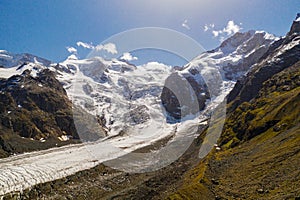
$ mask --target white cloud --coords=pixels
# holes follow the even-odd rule
[[[79,41],[76,43],[79,48],[80,46],[84,48],[90,49],[94,49],[94,46],[91,44],[90,44],[83,42]]]
[[[102,45],[103,44],[98,45],[95,47],[93,48],[96,49],[98,51],[103,50],[107,51],[109,53],[113,54],[117,54],[118,52],[115,44],[111,43],[109,43]]]
[[[213,35],[213,37],[218,38],[221,42],[225,40],[226,38],[227,37],[232,35],[238,32],[242,29],[241,27],[242,23],[239,23],[239,25],[235,24],[233,20],[229,20],[227,23],[226,27],[220,30],[216,30],[214,29],[215,25],[213,24],[206,25],[204,26],[204,30],[205,32],[209,30],[211,30],[211,32]]]
[[[219,31],[214,31],[213,29],[212,33],[214,37],[218,37],[219,33]]]
[[[209,28],[206,24],[204,27],[204,30],[205,32],[209,30]]]
[[[137,60],[138,58],[134,56],[133,56],[128,52],[124,53],[123,54],[120,58],[120,59],[128,61]]]
[[[118,52],[115,44],[111,43],[103,44],[105,45],[100,44],[96,46],[95,46],[91,44],[79,41],[76,43],[78,47],[82,47],[88,49],[94,49],[98,51],[99,51],[103,50],[108,52],[109,53],[113,54],[117,54]]]
[[[183,24],[182,22],[182,27],[186,28],[186,29],[190,30],[190,28],[188,24],[188,20],[184,20]]]
[[[205,32],[214,28],[216,26],[213,24],[208,24],[210,25],[205,24],[204,28],[204,32]]]
[[[235,24],[233,20],[229,20],[231,21],[228,21],[226,28],[222,29],[224,30],[222,31],[227,33],[227,35],[231,35],[235,33],[240,31],[241,29],[241,27],[240,26]]]
[[[77,49],[73,47],[66,47],[67,51],[72,54],[77,54]]]

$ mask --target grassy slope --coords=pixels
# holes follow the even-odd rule
[[[222,150],[217,152],[213,152],[195,168],[186,174],[185,181],[176,193],[172,194],[168,199],[282,199],[293,199],[300,196],[300,105],[300,65],[298,62],[296,65],[274,76],[264,83],[264,87],[260,92],[260,96],[249,103],[245,103],[241,105],[233,112],[228,115],[220,142]]]

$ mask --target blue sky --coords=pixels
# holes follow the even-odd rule
[[[212,31],[224,30],[228,24],[229,21],[233,21],[233,29],[237,28],[241,31],[246,31],[251,29],[258,30],[264,30],[279,36],[283,36],[288,31],[297,12],[300,12],[300,0],[294,0],[191,0],[178,1],[172,0],[154,0],[150,1],[140,0],[91,0],[87,1],[77,0],[1,0],[0,3],[0,49],[4,49],[15,53],[21,53],[28,52],[51,60],[57,62],[64,60],[70,54],[65,47],[75,47],[78,51],[78,57],[83,58],[87,55],[90,50],[79,47],[75,44],[80,40],[86,43],[96,45],[113,35],[129,29],[144,27],[160,27],[167,28],[178,31],[187,35],[195,40],[208,50],[212,49],[218,46],[220,42],[220,34],[215,38]],[[142,56],[148,53],[135,52],[136,57]],[[155,55],[159,57],[158,53],[151,52],[151,58]],[[228,33],[224,32],[222,36],[226,37]],[[164,54],[172,60],[172,56]]]

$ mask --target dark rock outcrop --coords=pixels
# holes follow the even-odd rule
[[[137,106],[137,107],[131,110],[127,113],[125,115],[126,121],[131,125],[141,124],[146,122],[150,119],[149,112],[149,108],[147,106],[143,105],[139,106]]]
[[[300,36],[300,21],[294,21],[291,29],[286,36],[286,37],[272,44],[270,48],[258,63],[254,66],[249,73],[238,82],[228,96],[228,103],[233,102],[230,110],[232,110],[244,102],[247,102],[254,98],[258,95],[259,91],[262,87],[263,83],[274,75],[291,66],[296,63],[300,60],[300,42],[299,44]]]
[[[186,116],[191,114],[195,114],[201,110],[203,110],[205,106],[205,102],[208,97],[208,90],[205,84],[200,84],[196,82],[197,81],[190,76],[185,77],[177,73],[173,73],[166,79],[165,84],[162,91],[161,98],[162,104],[167,112],[167,122],[174,122],[179,121]]]
[[[58,143],[60,143],[59,137],[65,135],[70,138],[79,139],[74,123],[72,111],[72,105],[65,91],[62,86],[56,78],[54,73],[47,69],[38,73],[36,77],[31,76],[29,70],[25,70],[21,75],[15,75],[7,79],[0,79],[0,135],[2,143],[2,149],[11,153],[15,153],[30,150],[35,150],[35,144],[38,141],[42,141],[46,143],[52,140],[51,144],[43,145],[46,147],[54,146]],[[11,139],[17,137],[14,141],[21,140],[22,144],[8,144]],[[38,146],[36,149],[41,149]]]

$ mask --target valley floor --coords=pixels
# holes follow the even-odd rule
[[[69,165],[65,165],[63,169],[58,170],[59,165],[52,158],[53,168],[49,167],[49,171],[44,172],[51,174],[55,170],[57,174],[64,171],[64,178],[44,183],[40,183],[25,190],[21,193],[17,192],[13,192],[5,195],[5,199],[12,199],[16,198],[25,199],[142,199],[157,199],[166,198],[169,193],[175,192],[181,182],[183,174],[197,164],[199,160],[197,151],[201,143],[201,137],[196,138],[185,154],[181,158],[170,165],[154,172],[138,173],[128,173],[115,170],[101,164],[97,161],[86,159],[84,167],[89,168],[96,166],[92,168],[78,172],[73,175],[66,176],[68,172],[74,171],[76,167],[76,162],[78,167],[80,162],[83,163],[79,159],[71,161],[66,161]],[[72,154],[76,154],[80,157],[86,153],[84,145],[75,145],[67,147],[62,147],[60,151],[50,152],[53,150],[47,150],[51,153],[57,154],[68,151]],[[18,158],[9,158],[10,167],[17,162]],[[32,165],[32,170],[36,169],[37,179],[42,172],[39,169]],[[26,158],[26,155],[22,155],[23,167],[25,159],[32,159],[32,155]],[[16,177],[22,184],[22,175]],[[39,162],[47,162],[49,166],[49,161],[43,160]],[[8,163],[8,160],[1,162]],[[17,175],[16,171],[12,176]],[[144,147],[142,151],[148,149]],[[41,154],[37,152],[37,156]],[[70,168],[71,164],[73,168]],[[45,174],[41,177],[45,177]]]
[[[298,126],[284,133],[275,135],[263,134],[232,149],[218,151],[214,150],[203,160],[199,163],[198,152],[206,132],[200,132],[199,136],[192,144],[182,157],[170,165],[164,168],[154,172],[140,173],[127,173],[112,169],[102,164],[97,165],[91,169],[78,172],[76,174],[57,180],[36,185],[20,193],[12,193],[5,196],[5,199],[122,199],[237,199],[294,199],[300,196],[300,190],[299,179],[300,172],[298,167],[300,163],[299,126]]]
[[[196,133],[190,130],[197,130],[199,125],[197,120],[188,122],[184,128],[179,128],[174,132],[169,132],[161,137],[154,139],[150,137],[146,138],[140,137],[132,137],[120,136],[92,143],[78,144],[71,145],[40,151],[22,154],[6,158],[0,160],[0,195],[4,195],[11,192],[23,191],[38,184],[56,180],[63,178],[84,170],[90,169],[106,161],[112,160],[121,156],[125,155],[130,152],[150,152],[154,149],[158,149],[170,140],[174,140],[174,138],[179,137],[180,142],[184,138],[193,141]],[[100,178],[99,181],[104,180],[108,178]],[[145,162],[152,162],[150,159]],[[143,143],[139,141],[143,139]],[[172,152],[176,154],[177,152]]]

